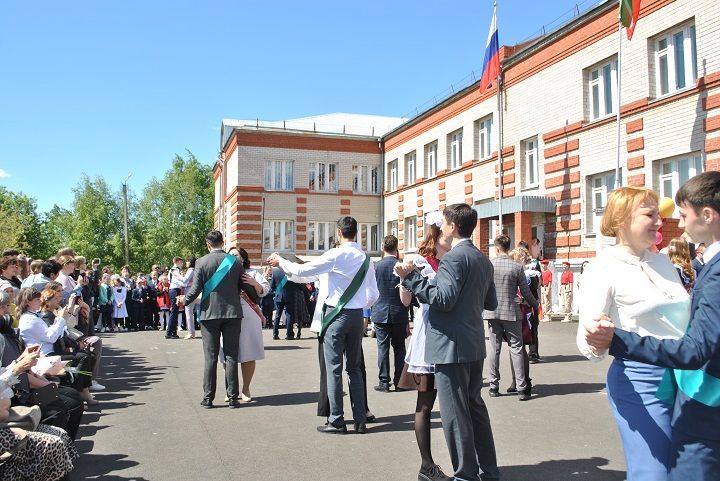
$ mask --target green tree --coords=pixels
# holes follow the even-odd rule
[[[212,168],[199,162],[193,153],[188,150],[185,156],[177,155],[173,158],[172,166],[160,180],[153,178],[143,191],[142,197],[133,208],[135,215],[132,227],[131,256],[139,261],[139,268],[146,269],[153,263],[169,264],[173,256],[178,255],[184,257],[203,254],[205,250],[204,236],[213,226],[213,189]]]
[[[43,258],[48,256],[52,248],[48,241],[43,220],[37,212],[36,200],[21,193],[17,193],[0,186],[0,208],[8,218],[12,218],[14,222],[19,223],[19,228],[15,229],[14,237],[6,236],[0,248],[13,247],[34,258]],[[14,241],[14,245],[4,243]]]

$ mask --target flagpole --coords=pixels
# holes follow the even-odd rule
[[[618,39],[617,79],[617,92],[615,104],[616,110],[616,158],[615,181],[615,189],[620,188],[622,184],[620,176],[621,150],[621,78],[622,56],[622,36],[623,24],[619,20]],[[622,0],[619,0],[620,7],[622,4]]]
[[[498,206],[499,220],[498,224],[499,234],[497,235],[502,235],[503,229],[503,210],[502,206],[503,194],[503,158],[502,154],[503,146],[503,120],[502,97],[503,76],[501,71],[497,79],[497,92],[498,114],[498,166],[499,184]]]

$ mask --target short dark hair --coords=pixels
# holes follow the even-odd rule
[[[208,244],[213,248],[222,247],[223,243],[223,236],[221,232],[217,230],[212,230],[207,234],[205,239]]]
[[[472,233],[476,226],[478,216],[476,210],[464,203],[457,203],[446,207],[443,212],[443,215],[448,223],[454,223],[458,228],[458,232],[461,237],[466,238],[471,237]]]
[[[8,249],[4,249],[2,253],[2,257],[11,256],[16,256],[20,255],[20,252],[17,250],[13,248],[6,248]]]
[[[190,268],[194,268],[195,266],[196,261],[196,257],[194,256],[190,256],[187,260],[188,263]]]
[[[343,238],[348,239],[355,239],[357,235],[357,221],[353,217],[349,216],[345,216],[340,218],[337,222],[337,227],[340,231]]]
[[[251,265],[251,263],[249,259],[249,256],[246,250],[242,248],[237,248],[237,249],[242,260],[242,264],[244,269],[250,269]]]
[[[703,207],[708,207],[720,213],[720,172],[716,171],[708,171],[693,177],[680,187],[675,196],[675,201],[678,206],[685,203],[690,205],[697,214]]]
[[[58,274],[63,267],[56,261],[52,259],[47,259],[49,260],[44,261],[41,266],[40,271],[42,275],[49,278],[53,274]]]
[[[496,237],[494,241],[494,246],[498,248],[501,252],[505,253],[509,252],[511,243],[509,236],[503,234]]]
[[[383,240],[383,251],[389,253],[393,253],[397,251],[398,245],[398,240],[396,236],[392,235],[386,235]]]

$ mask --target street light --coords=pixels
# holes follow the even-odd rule
[[[127,187],[127,183],[133,173],[129,173],[123,183],[124,213],[124,250],[125,264],[129,266],[129,252],[128,229],[128,210]]]

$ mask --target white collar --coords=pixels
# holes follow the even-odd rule
[[[458,246],[461,243],[465,241],[470,241],[470,238],[462,238],[456,241],[453,241],[453,246],[452,244],[451,250]]]
[[[717,241],[709,246],[707,246],[703,255],[703,264],[709,264],[713,257],[720,252],[720,241]]]

